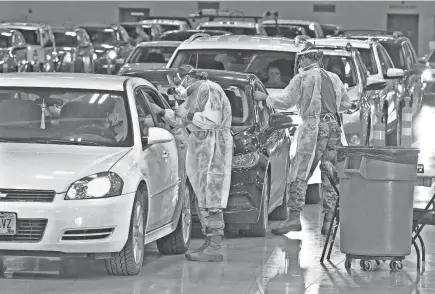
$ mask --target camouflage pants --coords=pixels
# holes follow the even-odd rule
[[[201,225],[201,230],[204,236],[224,236],[224,229],[225,225],[223,217],[223,209],[215,208],[202,208],[198,207],[198,201],[195,196],[195,202],[196,208]]]
[[[293,182],[287,184],[288,207],[294,211],[302,211],[305,204],[305,197],[308,186],[308,182],[317,166],[320,161],[335,176],[335,180],[337,180],[334,166],[337,160],[337,152],[335,147],[341,146],[341,129],[337,122],[333,121],[325,122],[321,121],[319,125],[319,130],[318,134],[314,160],[308,178],[305,180],[298,178]],[[322,182],[321,186],[323,203],[323,212],[326,213],[334,211],[336,201],[338,196],[325,173],[323,169],[321,169],[321,178]]]

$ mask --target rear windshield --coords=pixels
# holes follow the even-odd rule
[[[300,26],[286,25],[279,25],[279,33],[281,34],[278,34],[278,30],[276,26],[274,25],[268,25],[264,27],[266,31],[268,36],[275,36],[279,35],[283,36],[287,38],[294,38],[297,36],[301,35],[305,35],[307,34],[304,28]]]
[[[137,47],[130,56],[125,63],[167,63],[177,47],[157,46],[155,47]]]

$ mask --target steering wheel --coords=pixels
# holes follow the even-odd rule
[[[78,128],[77,128],[76,132],[78,133],[93,134],[108,138],[109,139],[115,142],[117,141],[116,138],[116,134],[112,131],[98,125],[86,125]]]

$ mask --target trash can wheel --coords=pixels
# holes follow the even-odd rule
[[[391,261],[390,264],[390,269],[395,272],[399,272],[403,269],[403,265],[401,261]]]
[[[345,269],[349,270],[351,268],[352,260],[353,259],[346,259],[345,262]]]
[[[373,265],[371,260],[361,260],[360,263],[360,265],[364,272],[365,271],[370,271],[374,269],[374,265]]]

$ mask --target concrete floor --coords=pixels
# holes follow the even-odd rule
[[[160,256],[154,244],[148,247],[144,267],[138,277],[111,277],[106,274],[103,262],[99,261],[81,260],[71,261],[68,273],[59,273],[60,264],[58,259],[30,258],[4,258],[7,267],[6,278],[0,281],[0,294],[57,293],[93,294],[102,293],[107,294],[118,293],[127,294],[152,293],[161,294],[230,293],[247,294],[322,293],[344,293],[348,294],[361,293],[435,293],[435,245],[435,228],[428,227],[423,231],[427,249],[426,274],[417,276],[414,251],[404,262],[404,270],[399,273],[390,272],[388,263],[382,264],[373,272],[363,272],[357,261],[353,262],[351,270],[347,272],[344,267],[344,255],[340,253],[338,238],[330,261],[323,266],[319,262],[324,239],[320,234],[321,219],[319,215],[320,208],[317,204],[306,207],[303,217],[303,231],[282,236],[269,235],[265,238],[231,238],[226,240],[225,249],[225,263],[197,263],[186,261],[183,256]],[[416,206],[423,207],[432,190],[428,188],[416,188]],[[202,239],[193,239],[192,247],[198,246],[202,243]]]
[[[386,293],[435,293],[435,228],[431,227],[424,228],[423,235],[426,245],[426,274],[417,275],[415,251],[405,259],[403,271],[399,273],[391,272],[388,263],[381,264],[375,271],[365,272],[360,268],[358,261],[354,261],[349,272],[344,269],[345,256],[339,250],[339,238],[335,243],[331,261],[322,266],[319,261],[325,238],[320,235],[321,218],[319,205],[306,206],[303,216],[303,231],[282,236],[269,235],[264,238],[232,238],[225,240],[225,263],[195,263],[184,260],[184,256],[160,256],[154,244],[148,247],[144,267],[139,275],[134,277],[112,277],[107,275],[102,261],[78,260],[69,263],[69,273],[59,273],[60,263],[58,259],[8,257],[4,259],[7,269],[6,278],[0,278],[0,294],[53,294],[96,294],[100,293],[109,294],[121,293],[126,294],[152,293],[161,294],[214,294],[221,293],[254,294],[319,293],[323,294],[336,293],[351,294]],[[434,164],[435,142],[431,133],[428,137],[427,128],[435,124],[435,110],[431,108],[423,108],[421,119],[414,124],[419,130],[422,149],[420,155],[425,156]],[[433,188],[417,187],[415,193],[415,207],[423,208],[433,193]],[[203,240],[194,238],[190,246],[199,247]]]

